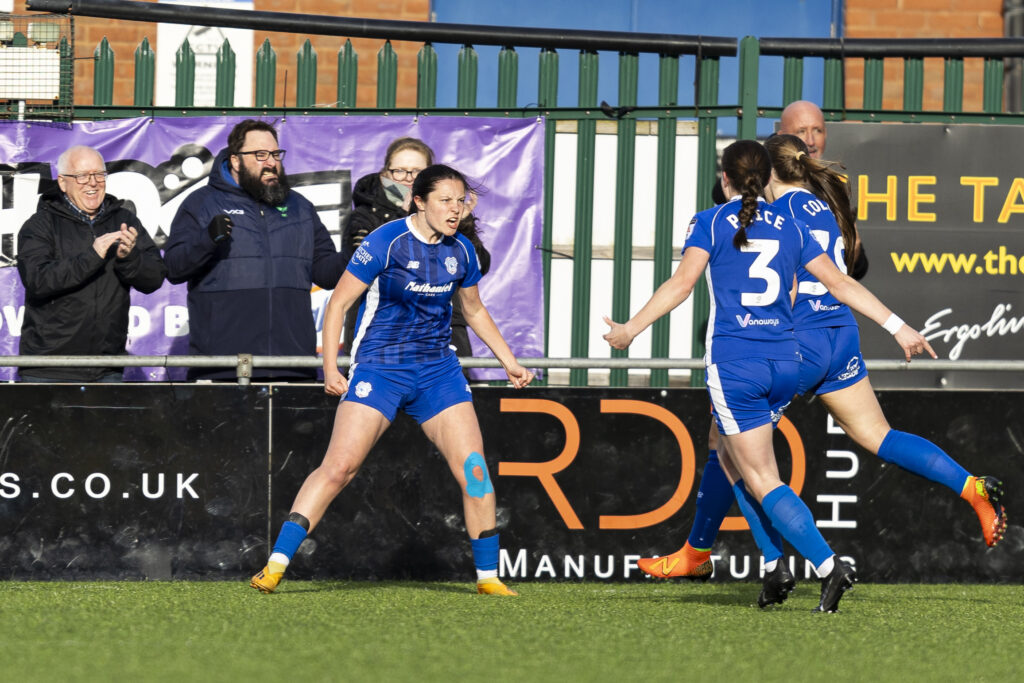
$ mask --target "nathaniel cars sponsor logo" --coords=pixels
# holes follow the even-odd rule
[[[741,328],[745,328],[749,326],[777,326],[780,324],[780,320],[776,318],[760,319],[752,318],[751,314],[748,313],[744,316],[735,315],[736,319]]]
[[[408,282],[404,290],[429,295],[434,295],[452,291],[454,286],[454,282],[449,282],[443,285],[433,285],[428,283]]]

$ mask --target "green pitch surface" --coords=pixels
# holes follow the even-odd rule
[[[0,583],[0,653],[5,681],[300,681],[833,681],[1018,681],[1024,679],[1024,587],[1000,585],[858,585],[843,601],[839,615],[810,614],[819,594],[817,582],[803,581],[785,606],[762,611],[753,605],[760,585],[659,583],[519,583],[517,599],[475,595],[473,584],[392,582],[285,582],[277,594],[263,596],[241,582]]]

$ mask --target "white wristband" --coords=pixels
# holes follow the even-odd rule
[[[884,329],[892,335],[895,335],[900,328],[906,323],[898,316],[893,312],[882,326]]]

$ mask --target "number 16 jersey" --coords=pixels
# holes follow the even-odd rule
[[[733,244],[733,238],[740,226],[738,215],[742,206],[740,198],[735,196],[731,201],[696,214],[689,225],[683,251],[690,247],[697,247],[709,253],[710,257],[705,272],[711,303],[706,340],[705,362],[709,364],[756,357],[778,360],[799,360],[798,345],[793,332],[793,320],[790,293],[797,269],[824,253],[803,222],[778,212],[759,197],[756,218],[746,229],[748,244],[738,249]]]

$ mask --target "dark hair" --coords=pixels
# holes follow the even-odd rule
[[[393,156],[399,152],[409,149],[420,153],[426,158],[428,167],[434,163],[434,156],[433,151],[428,145],[418,138],[408,137],[403,137],[393,140],[387,147],[382,172],[388,171]]]
[[[438,183],[444,180],[455,180],[461,182],[468,192],[469,185],[463,175],[458,171],[446,165],[437,164],[429,166],[419,173],[415,179],[412,186],[412,194],[414,198],[419,197],[425,200],[428,195],[435,189]]]
[[[764,196],[764,189],[771,177],[771,163],[768,153],[761,144],[752,140],[739,140],[727,146],[722,155],[722,171],[728,176],[731,186],[741,193],[741,209],[738,215],[740,227],[734,235],[733,244],[737,249],[747,244],[746,229],[754,220],[756,216],[758,198]]]
[[[236,155],[241,151],[244,145],[246,136],[250,131],[262,131],[269,132],[277,143],[278,137],[275,128],[269,123],[257,120],[247,119],[235,125],[229,134],[227,147],[229,154]]]
[[[845,259],[848,270],[852,269],[854,258],[854,247],[856,236],[853,212],[850,204],[849,185],[835,168],[839,163],[812,159],[802,138],[787,134],[777,134],[766,141],[765,146],[770,156],[775,174],[781,182],[800,186],[827,202],[837,221],[846,247]]]

